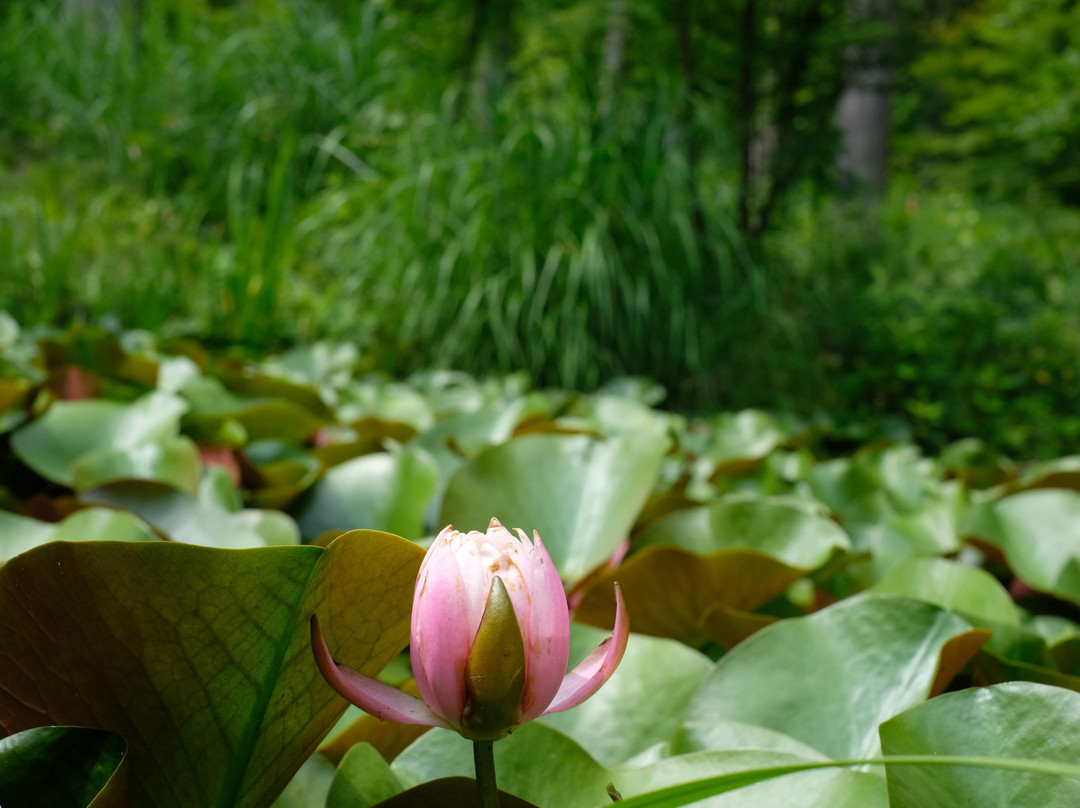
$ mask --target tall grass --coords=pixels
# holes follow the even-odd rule
[[[0,193],[0,258],[9,270],[0,285],[0,304],[38,319],[110,313],[132,326],[192,328],[210,337],[255,342],[336,336],[356,339],[377,364],[397,373],[438,364],[479,372],[526,369],[539,381],[588,388],[617,373],[644,373],[677,388],[692,377],[716,386],[736,332],[763,310],[762,275],[741,254],[724,208],[686,165],[670,87],[618,110],[619,121],[601,120],[585,92],[545,100],[509,92],[488,109],[474,103],[464,115],[399,47],[401,33],[379,3],[365,2],[354,15],[335,16],[319,3],[278,1],[239,4],[226,10],[143,17],[67,17],[41,4],[16,4],[0,21],[0,54],[16,70],[0,91],[0,139],[22,176]],[[693,226],[694,193],[710,205],[707,230]],[[63,173],[62,192],[45,175]]]
[[[671,383],[712,369],[737,317],[755,302],[746,296],[746,266],[738,263],[727,232],[717,225],[706,232],[694,232],[688,169],[678,150],[667,150],[672,122],[647,110],[619,137],[599,135],[583,109],[572,126],[555,128],[536,118],[503,116],[489,137],[435,114],[415,123],[399,147],[401,165],[412,167],[395,178],[356,183],[315,200],[300,227],[299,250],[307,266],[323,268],[312,283],[337,285],[339,302],[331,316],[338,327],[345,327],[355,312],[361,314],[356,330],[394,347],[393,366],[415,361],[465,365],[467,369],[524,368],[543,381],[589,387],[616,373],[647,372]],[[394,311],[394,320],[363,320],[372,311]],[[334,221],[333,238],[323,238]]]

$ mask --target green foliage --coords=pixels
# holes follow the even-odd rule
[[[1080,393],[1076,359],[1080,353],[1075,304],[1078,295],[1080,218],[1072,211],[1023,208],[1015,203],[978,201],[960,193],[925,193],[911,187],[896,187],[884,201],[879,216],[869,218],[840,205],[807,203],[800,213],[798,229],[778,236],[771,244],[777,258],[792,269],[786,292],[795,319],[790,326],[812,345],[819,359],[803,377],[803,394],[840,422],[880,422],[887,417],[903,418],[920,444],[937,447],[963,436],[977,436],[994,448],[1031,457],[1072,453],[1080,436],[1080,422],[1072,404]],[[792,356],[792,375],[800,353]]]
[[[994,0],[972,5],[929,28],[923,51],[912,67],[911,89],[902,110],[908,135],[899,141],[901,161],[936,186],[958,181],[981,192],[1035,202],[1043,198],[1057,199],[1074,207],[1080,203],[1080,170],[1074,156],[1080,144],[1080,91],[1074,78],[1080,66],[1080,6],[1070,0],[1035,2],[1028,0]]]

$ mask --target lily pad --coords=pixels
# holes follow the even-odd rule
[[[243,397],[230,392],[218,380],[208,377],[189,380],[180,391],[191,409],[183,419],[183,430],[197,440],[218,441],[238,424],[249,442],[271,438],[297,443],[311,438],[328,420],[307,407],[286,398],[267,397]]]
[[[882,724],[880,731],[882,750],[887,755],[927,754],[932,755],[966,755],[1043,760],[1074,764],[1080,756],[1080,694],[1048,686],[1021,682],[1010,683],[946,694],[911,709]],[[1080,803],[1080,779],[1002,770],[990,771],[959,766],[887,766],[889,805],[893,808],[924,808],[931,805],[961,808],[1011,808],[1015,806],[1039,806],[1043,808],[1072,808]]]
[[[278,511],[246,510],[230,512],[207,496],[196,497],[170,487],[147,483],[128,482],[109,485],[83,494],[81,498],[84,502],[126,510],[138,516],[173,541],[229,549],[238,549],[297,544],[300,536],[296,523],[287,515]]]
[[[249,445],[243,454],[248,462],[247,470],[250,488],[249,503],[255,508],[271,508],[283,510],[318,479],[324,469],[322,463],[310,453],[281,441],[267,440]]]
[[[333,413],[315,386],[280,376],[256,372],[250,367],[237,367],[221,366],[218,377],[228,390],[242,397],[269,400],[282,400],[296,404],[305,411],[324,421],[333,419]]]
[[[1080,492],[1080,456],[1072,455],[1034,464],[1023,469],[1016,478],[984,493],[987,498],[994,499],[1027,490],[1053,488],[1069,489]]]
[[[103,449],[128,450],[176,436],[181,416],[186,409],[185,403],[174,395],[162,392],[153,392],[129,404],[106,400],[60,401],[53,404],[44,415],[11,434],[12,451],[25,465],[50,481],[70,487],[75,485],[74,464],[83,456],[90,452]]]
[[[609,558],[628,534],[657,479],[660,461],[668,443],[665,433],[656,431],[597,440],[583,435],[527,435],[484,451],[456,471],[444,495],[439,524],[452,524],[460,530],[484,530],[494,515],[508,527],[539,532],[565,582],[572,586]]]
[[[413,540],[421,537],[426,533],[424,524],[427,509],[437,483],[437,472],[434,462],[425,452],[409,447],[393,453],[381,452],[362,456],[329,469],[295,506],[294,512],[304,539],[312,540],[327,531],[361,528],[386,530]]]
[[[714,776],[785,765],[797,768],[818,763],[789,753],[772,750],[742,750],[688,754],[640,765],[632,763],[604,768],[569,739],[550,728],[535,723],[524,726],[495,746],[496,768],[500,788],[537,805],[565,808],[592,808],[609,803],[608,783],[625,799],[672,784]],[[734,777],[733,787],[751,785],[740,792],[733,793],[709,805],[750,807],[804,805],[814,808],[885,808],[885,785],[881,778],[871,774],[840,771],[801,774],[761,786],[752,785],[770,775],[747,778]],[[422,737],[390,767],[401,782],[459,775],[472,774],[471,743],[447,731],[435,730]]]
[[[118,481],[141,480],[162,483],[193,494],[198,490],[202,466],[198,447],[186,436],[174,436],[144,443],[138,446],[123,448],[107,447],[90,451],[75,460],[71,468],[75,491],[84,491]]]
[[[642,547],[652,545],[676,546],[697,553],[707,553],[730,549],[753,549],[782,561],[793,567],[812,568],[823,563],[834,550],[850,548],[849,539],[842,529],[819,512],[814,503],[773,497],[769,498],[733,494],[708,506],[679,511],[654,524],[635,539],[635,546]]]
[[[940,691],[985,640],[988,632],[979,632],[961,618],[930,605],[902,598],[861,597],[850,599],[807,617],[786,619],[760,631],[724,656],[690,703],[685,718],[691,722],[703,717],[758,725],[785,733],[834,759],[866,758],[878,754],[877,724]]]
[[[326,808],[327,796],[336,775],[336,766],[320,754],[312,754],[303,764],[283,791],[272,804],[271,808]]]
[[[362,744],[370,745],[384,760],[392,760],[414,741],[431,728],[427,726],[384,721],[355,707],[344,715],[341,723],[330,734],[319,750],[319,754],[327,759],[339,764],[353,747]],[[400,689],[412,696],[422,698],[414,680],[410,678],[400,685]],[[355,712],[356,717],[350,722],[342,724]]]
[[[991,575],[984,570],[939,558],[912,558],[903,563],[871,588],[875,594],[902,596],[930,603],[973,619],[1011,625],[1020,625],[1017,610],[1007,590]]]
[[[570,737],[596,760],[606,766],[621,763],[668,742],[679,728],[680,720],[691,697],[715,666],[708,658],[694,650],[674,641],[632,634],[618,669],[598,692],[574,709],[542,717],[540,721]],[[574,624],[572,636],[571,661],[582,658],[608,636],[609,632]]]
[[[990,624],[993,634],[974,660],[974,678],[981,684],[994,684],[1012,681],[1025,681],[1051,685],[1080,692],[1080,676],[1070,669],[1063,669],[1046,640],[1029,626]]]
[[[889,808],[884,780],[875,774],[844,769],[815,769],[804,771],[797,770],[814,762],[790,753],[774,750],[744,749],[700,752],[665,759],[646,766],[613,772],[613,781],[623,798],[645,795],[662,788],[712,777],[728,775],[732,781],[730,789],[709,799],[707,805],[719,808],[870,808]],[[770,769],[774,772],[783,767],[792,767],[781,776],[760,776]],[[663,805],[682,804],[686,801],[664,802]]]
[[[660,520],[636,540],[646,548],[630,557],[617,568],[595,577],[577,610],[578,620],[603,626],[614,625],[614,607],[610,595],[611,583],[617,579],[625,594],[630,622],[634,631],[675,638],[695,645],[708,638],[730,648],[772,620],[747,614],[781,593],[809,572],[824,565],[835,551],[849,547],[847,536],[836,524],[803,505],[770,499],[733,497],[706,507],[678,511]]]
[[[476,781],[467,777],[447,777],[421,784],[379,803],[376,808],[429,808],[434,805],[444,808],[476,808]],[[499,808],[541,808],[500,789],[499,794]],[[343,803],[340,808],[346,808]],[[339,808],[337,804],[332,808]]]
[[[549,727],[534,722],[521,727],[494,747],[497,781],[501,789],[539,806],[559,806],[563,808],[592,808],[607,802],[606,785],[610,780],[609,772],[569,738]],[[434,729],[424,735],[397,757],[390,768],[403,785],[410,786],[438,778],[451,776],[470,777],[475,773],[472,743],[449,730]]]
[[[310,650],[309,617],[318,613],[335,659],[373,675],[407,644],[412,591],[422,552],[416,545],[389,534],[361,531],[341,537],[328,548],[291,547],[230,551],[169,543],[50,543],[0,566],[0,644],[9,663],[0,668],[0,725],[8,735],[45,724],[72,724],[118,732],[128,743],[131,804],[152,808],[194,805],[239,808],[269,804],[347,706],[322,679]]]
[[[353,746],[341,761],[327,796],[325,808],[369,808],[400,793],[405,790],[389,765],[371,745],[362,743]],[[475,797],[475,785],[472,790]]]
[[[154,541],[159,539],[146,524],[132,514],[105,508],[86,508],[73,513],[59,523],[50,523],[27,517],[0,511],[0,563],[6,560],[50,541],[85,541],[106,540],[129,541]]]
[[[975,505],[966,513],[962,526],[964,535],[984,541],[999,549],[1016,575],[1034,589],[1080,604],[1080,493],[1059,489],[1042,489],[1013,495],[999,501]]]
[[[773,416],[758,410],[745,410],[735,413],[727,413],[717,416],[713,421],[708,444],[703,454],[711,466],[711,476],[715,479],[721,476],[743,472],[759,463],[767,456],[792,438],[792,430],[782,427]]]

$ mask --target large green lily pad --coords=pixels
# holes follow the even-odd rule
[[[988,687],[947,694],[913,708],[884,723],[880,729],[882,749],[886,755],[964,755],[1042,760],[1075,764],[1080,757],[1080,693],[1026,682],[1012,682]],[[956,808],[1014,808],[1021,805],[1042,808],[1072,808],[1080,804],[1080,779],[1004,770],[989,770],[955,766],[888,766],[887,771],[890,808],[924,808],[928,806],[948,806]]]
[[[733,787],[750,785],[708,804],[733,808],[785,808],[796,805],[812,808],[885,808],[885,785],[881,777],[863,772],[831,771],[799,773],[767,783],[753,784],[775,777],[775,771],[757,775],[758,770],[790,765],[794,770],[821,762],[778,750],[713,750],[668,758],[644,764],[629,762],[604,768],[569,738],[544,725],[528,724],[495,745],[495,757],[499,788],[545,808],[593,808],[609,804],[608,783],[626,799],[674,784],[732,773]],[[420,738],[389,767],[399,783],[421,782],[440,777],[472,775],[471,743],[447,731],[435,730]],[[369,777],[385,777],[377,761],[369,764]],[[370,805],[360,802],[333,806],[339,808]],[[742,779],[737,773],[748,771],[754,773]]]
[[[191,409],[183,419],[184,431],[199,440],[212,440],[230,429],[230,424],[239,424],[245,441],[274,438],[289,442],[300,442],[313,436],[319,428],[328,422],[324,404],[304,398],[305,405],[287,398],[270,396],[250,397],[236,395],[225,388],[218,380],[211,378],[199,378],[188,381],[180,391]],[[273,392],[280,392],[275,386],[271,385]]]
[[[884,780],[875,774],[845,769],[816,769],[800,771],[800,767],[814,765],[812,761],[786,751],[748,749],[706,751],[673,757],[640,767],[626,767],[613,773],[614,783],[624,797],[646,799],[649,793],[663,788],[713,777],[728,777],[731,782],[727,789],[703,803],[712,808],[817,808],[889,808]],[[686,804],[685,800],[659,803],[664,806]],[[775,771],[784,767],[792,769],[781,776],[775,776]]]
[[[310,648],[309,617],[318,613],[334,658],[372,675],[406,645],[413,587],[422,551],[416,545],[389,534],[359,531],[344,535],[326,549],[300,546],[231,551],[171,543],[52,543],[23,554],[0,567],[0,644],[6,661],[0,669],[0,725],[7,735],[50,723],[79,725],[117,732],[127,741],[132,804],[152,808],[240,808],[266,805],[277,795],[347,706],[319,675]]]
[[[878,753],[877,725],[939,691],[986,640],[987,632],[979,632],[958,616],[926,604],[902,598],[862,597],[845,601],[807,617],[786,619],[762,630],[725,655],[691,701],[686,713],[686,722],[725,720],[758,725],[785,733],[834,759],[870,758]]]

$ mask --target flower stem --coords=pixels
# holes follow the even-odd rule
[[[493,741],[474,741],[474,758],[479,808],[499,808],[499,799],[494,762]]]

